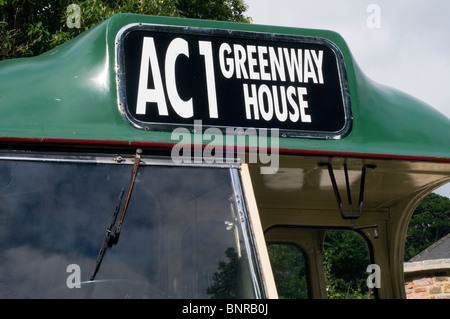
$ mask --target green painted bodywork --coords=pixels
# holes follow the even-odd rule
[[[137,129],[124,120],[119,110],[117,99],[115,64],[115,38],[119,30],[127,24],[140,22],[145,23],[200,27],[323,37],[338,45],[343,55],[349,84],[353,120],[351,132],[345,138],[334,140],[280,138],[279,145],[280,149],[321,152],[356,153],[390,156],[405,156],[435,158],[446,161],[450,158],[450,145],[447,140],[450,135],[450,119],[426,104],[397,90],[377,84],[366,77],[356,64],[344,40],[339,34],[330,31],[187,19],[123,14],[112,17],[92,29],[44,54],[36,57],[10,60],[0,62],[0,140],[13,139],[64,140],[77,142],[75,140],[110,141],[129,143],[174,143],[169,132],[154,132]]]

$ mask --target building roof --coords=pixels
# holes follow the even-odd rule
[[[439,259],[445,259],[450,258],[450,233],[436,242],[432,245],[422,251],[411,259],[409,261],[411,262],[428,260]]]

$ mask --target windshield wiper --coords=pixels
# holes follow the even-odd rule
[[[119,195],[113,215],[111,218],[110,223],[106,230],[105,236],[100,250],[97,259],[93,272],[89,281],[93,281],[99,269],[102,262],[104,256],[108,247],[110,248],[118,243],[118,242],[128,205],[134,185],[137,174],[138,169],[142,152],[142,149],[137,149],[134,160],[133,169],[126,199],[124,204],[119,222],[117,226],[115,226],[116,220],[120,209],[121,203],[124,193],[123,187]]]

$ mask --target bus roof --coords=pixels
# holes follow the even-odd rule
[[[417,159],[444,162],[450,162],[450,119],[425,103],[392,88],[375,83],[367,77],[357,65],[344,39],[338,34],[331,31],[270,26],[213,21],[126,14],[117,14],[71,40],[39,56],[8,60],[0,62],[0,142],[22,142],[109,145],[136,145],[162,147],[170,147],[178,143],[171,138],[171,130],[153,130],[151,126],[140,126],[129,119],[121,104],[121,87],[117,82],[122,79],[118,70],[119,63],[117,44],[124,29],[131,25],[165,26],[234,32],[243,32],[248,35],[285,36],[291,38],[299,37],[323,40],[337,48],[339,63],[344,72],[339,74],[344,102],[345,132],[332,136],[286,136],[280,132],[279,147],[281,153],[295,154],[334,155],[383,158]],[[311,49],[310,70],[320,71],[318,63],[322,57]],[[242,48],[246,39],[240,39]],[[248,83],[263,83],[255,81]]]

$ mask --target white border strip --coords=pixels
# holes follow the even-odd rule
[[[240,171],[243,193],[247,206],[247,210],[249,221],[255,242],[254,243],[259,263],[264,287],[266,291],[266,296],[270,299],[278,299],[278,295],[268,253],[261,222],[259,217],[259,213],[254,194],[250,175],[247,164],[242,164]]]

